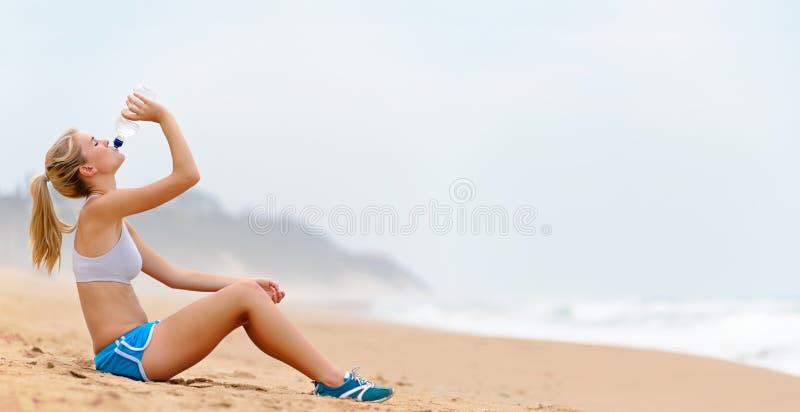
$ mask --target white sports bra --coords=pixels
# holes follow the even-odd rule
[[[79,254],[76,250],[73,242],[73,271],[77,282],[110,281],[127,284],[138,275],[142,267],[142,257],[131,237],[123,218],[120,238],[113,248],[101,256],[95,257],[87,257]],[[92,195],[87,198],[87,202],[91,197],[100,195]]]

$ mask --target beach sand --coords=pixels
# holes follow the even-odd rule
[[[91,341],[83,319],[75,287],[66,269],[53,281],[40,274],[16,270],[0,271],[0,411],[116,410],[121,411],[220,410],[362,410],[455,411],[470,410],[603,411],[800,411],[800,378],[776,372],[713,359],[655,351],[532,340],[487,337],[430,330],[375,321],[350,314],[334,316],[328,311],[291,304],[291,289],[279,307],[319,349],[344,370],[360,365],[360,373],[378,384],[394,387],[395,395],[385,403],[371,404],[312,396],[310,380],[292,368],[258,351],[241,328],[230,335],[204,360],[167,383],[146,383],[97,372],[93,368]],[[181,292],[172,297],[139,295],[150,320],[161,319],[206,294]]]

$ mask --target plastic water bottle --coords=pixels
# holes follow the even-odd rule
[[[140,131],[140,126],[138,122],[129,120],[120,115],[116,122],[115,128],[117,136],[116,137],[113,144],[115,148],[119,148],[127,138],[131,137]],[[134,91],[152,100],[157,99],[157,94],[153,88],[146,84],[140,82],[134,89]]]

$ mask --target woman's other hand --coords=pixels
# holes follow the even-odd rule
[[[271,279],[267,278],[257,278],[256,281],[270,296],[275,304],[279,303],[285,296],[285,292],[282,290],[277,282]]]
[[[161,104],[160,104],[135,91],[132,95],[128,95],[126,102],[127,110],[125,109],[121,110],[121,115],[128,120],[137,121],[150,121],[160,123],[167,113],[167,109]]]

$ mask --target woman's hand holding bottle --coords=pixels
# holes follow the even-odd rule
[[[135,87],[133,95],[129,95],[126,104],[127,107],[121,111],[121,115],[117,118],[115,129],[117,134],[114,140],[114,148],[118,148],[123,145],[124,141],[138,133],[140,129],[140,125],[136,121],[145,120],[154,121],[160,123],[165,116],[166,108],[155,102],[157,95],[153,88],[141,82]]]
[[[125,109],[121,110],[121,115],[126,119],[133,121],[151,121],[156,123],[160,123],[168,113],[168,110],[161,104],[135,91],[134,93],[128,96],[126,102],[127,110]]]

